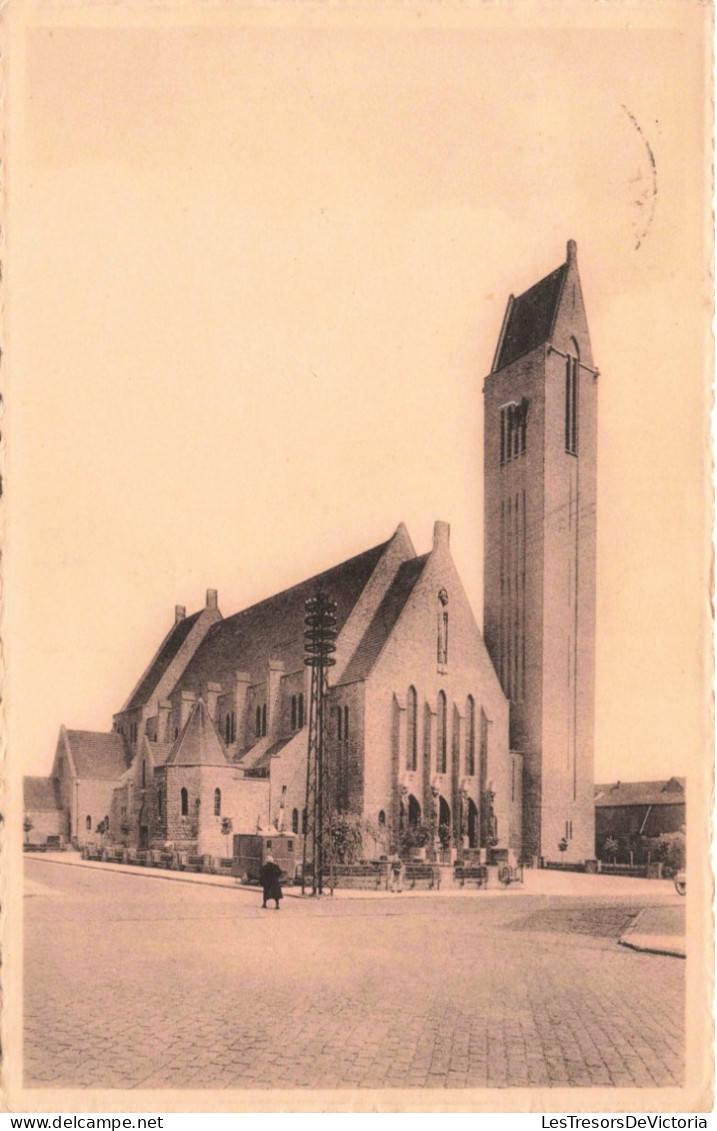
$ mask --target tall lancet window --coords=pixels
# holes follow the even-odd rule
[[[406,755],[406,769],[414,772],[417,768],[417,693],[415,688],[411,686],[408,691],[407,702],[407,725],[406,740],[407,744]]]
[[[437,725],[437,764],[436,769],[438,773],[446,773],[447,765],[447,702],[445,693],[440,690],[438,698]]]
[[[471,776],[475,775],[475,703],[473,698],[470,694],[467,699],[466,716],[466,767],[465,771],[467,776]]]
[[[438,666],[445,666],[448,662],[448,596],[445,589],[441,589],[438,596],[437,656]]]

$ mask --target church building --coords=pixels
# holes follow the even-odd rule
[[[183,607],[114,720],[111,732],[100,734],[61,728],[50,779],[26,778],[26,823],[44,831],[50,826],[78,846],[97,839],[99,828],[112,841],[142,849],[170,844],[197,855],[227,856],[228,834],[282,826],[300,835],[305,807],[310,673],[303,660],[305,603],[320,587],[336,605],[336,651],[328,691],[328,752],[331,811],[359,815],[373,831],[377,852],[399,844],[406,830],[429,830],[447,852],[511,850],[524,859],[580,861],[594,857],[593,756],[595,601],[596,383],[574,245],[570,240],[565,264],[508,304],[491,371],[484,381],[485,636],[481,633],[450,554],[450,525],[437,520],[430,552],[417,554],[403,523],[384,543],[236,614],[221,616],[216,591],[208,590],[205,608],[188,616]]]

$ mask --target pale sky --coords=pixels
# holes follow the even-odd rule
[[[237,6],[219,28],[156,10],[146,26],[37,26],[11,62],[7,234],[7,518],[5,643],[11,752],[27,773],[49,773],[59,726],[106,730],[172,622],[175,603],[197,609],[212,586],[225,616],[386,539],[405,520],[419,554],[429,548],[434,519],[450,521],[453,553],[477,618],[482,625],[482,381],[490,368],[506,302],[563,262],[567,238],[575,238],[599,384],[596,778],[626,780],[684,774],[705,750],[709,350],[703,32],[709,9],[699,5],[662,5],[653,30],[640,29],[639,6],[614,5],[592,27],[533,27],[517,19],[436,19],[437,7],[398,10],[385,22],[298,4],[244,12]]]

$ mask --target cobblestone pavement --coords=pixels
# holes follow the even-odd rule
[[[678,959],[637,953],[617,946],[617,937],[642,905],[638,899],[575,899],[504,892],[500,898],[436,898],[381,900],[285,900],[280,913],[260,910],[258,893],[63,867],[35,859],[26,861],[25,940],[25,1086],[130,1088],[397,1087],[665,1086],[682,1083],[685,962]]]

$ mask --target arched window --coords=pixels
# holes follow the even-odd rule
[[[417,696],[416,689],[412,686],[408,688],[407,702],[406,769],[414,772],[417,768]]]
[[[306,836],[308,824],[307,811],[305,807],[302,812],[302,834]]]
[[[261,707],[257,706],[256,710],[255,725],[255,731],[256,737],[261,737]]]
[[[302,729],[304,725],[304,697],[303,693],[300,693],[298,699],[298,728]]]
[[[92,820],[90,815],[87,815],[86,820],[86,827],[87,831],[91,831],[92,827]]]
[[[221,790],[217,787],[214,792],[214,816],[221,816]]]
[[[291,729],[293,733],[297,728],[297,698],[294,694],[291,699]]]
[[[337,709],[337,735],[339,742],[343,740],[343,715],[341,705]]]
[[[344,735],[343,733],[344,740],[347,740],[349,736],[349,709],[347,705],[344,708]]]
[[[228,712],[225,716],[225,742],[228,746],[231,741],[231,720],[230,715]]]
[[[385,827],[386,821],[386,815],[384,810],[380,810],[378,816],[378,823],[379,827]]]
[[[437,726],[437,764],[436,768],[438,773],[445,773],[447,765],[447,704],[445,692],[440,691],[438,697]]]
[[[236,740],[236,716],[235,711],[232,711],[230,718],[230,740],[233,744]]]
[[[188,793],[187,789],[183,787],[181,790],[180,799],[181,797],[181,816],[188,816]]]
[[[293,833],[297,834],[299,829],[299,813],[297,808],[293,808],[292,812],[291,825]]]
[[[265,736],[267,732],[267,707],[265,703],[262,707],[261,724],[261,730],[262,736]]]
[[[163,816],[163,793],[161,787],[157,791],[157,805],[158,815],[161,819]]]
[[[471,776],[475,775],[475,705],[473,697],[469,695],[467,700],[466,713],[466,775]]]
[[[438,612],[437,641],[437,661],[440,666],[446,665],[448,661],[448,596],[445,589],[441,589],[438,595]]]

